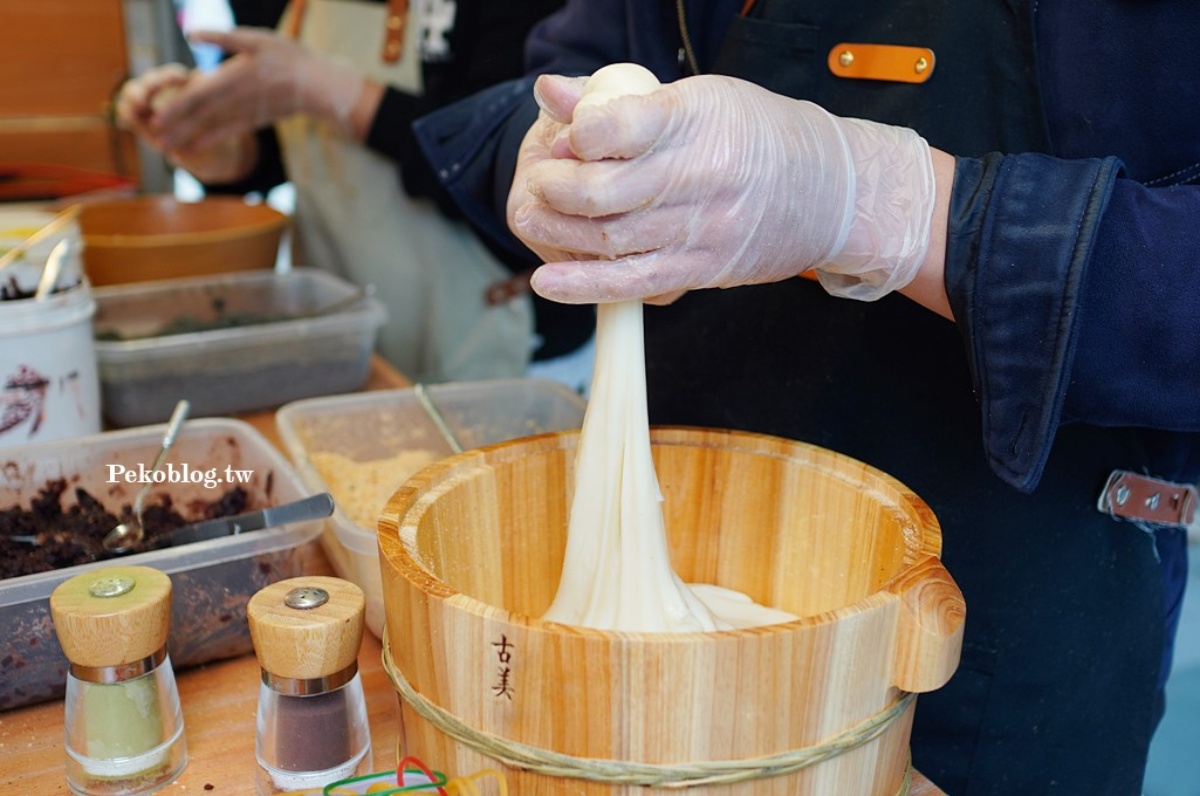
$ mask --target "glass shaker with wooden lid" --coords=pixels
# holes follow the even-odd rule
[[[258,763],[257,792],[261,795],[320,789],[334,781],[369,773],[372,763],[367,710],[357,663],[365,616],[365,595],[357,585],[335,577],[305,576],[277,582],[257,592],[247,605],[250,633],[261,670],[257,722],[256,752]]]
[[[67,783],[72,793],[84,796],[132,796],[154,792],[178,778],[187,761],[183,719],[175,680],[167,650],[171,611],[171,581],[166,574],[145,566],[116,566],[84,572],[60,584],[50,596],[50,608],[58,639],[69,664],[65,701],[65,739]]]

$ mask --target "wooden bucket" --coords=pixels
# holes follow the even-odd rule
[[[514,794],[641,794],[647,785],[687,789],[687,794],[893,796],[907,790],[913,694],[943,686],[958,664],[965,610],[961,594],[940,561],[941,530],[928,505],[893,478],[856,460],[810,445],[767,436],[715,430],[659,428],[651,434],[674,568],[685,582],[717,583],[804,618],[790,623],[748,630],[685,634],[638,634],[569,627],[539,620],[555,595],[564,555],[577,434],[572,432],[538,436],[459,454],[423,469],[396,491],[380,520],[379,539],[385,612],[384,665],[400,696],[403,751],[454,777],[497,768]]]

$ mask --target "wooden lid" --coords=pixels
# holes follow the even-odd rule
[[[365,611],[365,597],[361,588],[351,582],[328,576],[305,576],[277,582],[261,590],[252,597],[247,606],[250,633],[261,668],[275,677],[305,680],[326,677],[344,670],[356,661],[361,644]]]
[[[87,572],[73,577],[59,585],[50,596],[50,609],[59,641],[68,660],[79,666],[92,667],[119,666],[148,658],[165,647],[169,633],[172,583],[166,573],[144,566],[116,566]]]

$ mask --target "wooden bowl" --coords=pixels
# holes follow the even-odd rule
[[[745,630],[682,634],[621,633],[567,626],[538,619],[553,599],[561,573],[578,435],[574,432],[543,435],[471,451],[436,462],[409,479],[391,499],[379,522],[379,539],[385,611],[385,667],[401,697],[403,749],[437,770],[460,776],[491,768],[504,772],[510,792],[522,794],[643,794],[647,784],[687,787],[688,794],[895,796],[907,778],[913,694],[943,686],[958,664],[965,610],[961,593],[940,563],[941,529],[928,506],[897,480],[860,462],[815,446],[767,436],[717,430],[658,428],[651,433],[673,566],[684,581],[718,584],[802,617],[794,622]],[[746,776],[742,781],[719,779],[732,771]]]
[[[99,286],[275,267],[281,237],[289,219],[266,204],[250,204],[238,197],[211,196],[195,202],[185,202],[168,195],[148,195],[85,202],[80,218],[85,247],[83,254],[84,267],[93,285]]]

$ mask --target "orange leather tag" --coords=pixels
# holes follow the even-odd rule
[[[292,0],[288,9],[285,10],[285,14],[290,13],[291,15],[290,19],[286,24],[287,35],[293,39],[298,39],[302,28],[304,15],[306,10],[306,4],[305,0]]]
[[[387,13],[385,19],[385,36],[380,58],[385,63],[397,63],[403,55],[408,13],[408,0],[387,0]],[[298,39],[303,23],[306,6],[305,0],[292,0],[288,12],[292,15],[285,25],[289,36],[294,39]]]
[[[408,0],[388,0],[388,8],[385,26],[386,30],[383,50],[381,54],[382,61],[386,63],[395,63],[399,61],[403,54],[408,12]]]
[[[861,79],[913,83],[924,83],[934,72],[935,60],[933,51],[927,48],[897,45],[854,43],[839,43],[831,49],[828,56],[828,67],[835,76],[850,79]]]

